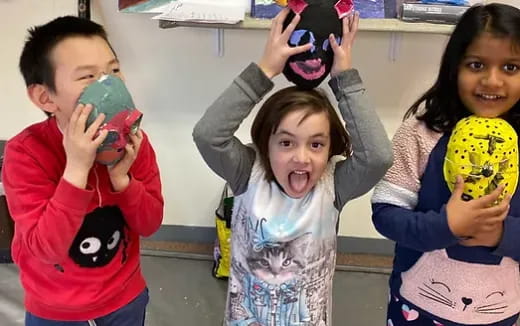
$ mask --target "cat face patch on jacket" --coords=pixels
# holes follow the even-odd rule
[[[518,142],[517,135],[513,127],[503,119],[497,118],[486,118],[474,116],[470,116],[459,121],[450,136],[443,168],[444,177],[450,190],[454,189],[457,175],[461,175],[464,181],[464,190],[463,199],[468,200],[479,198],[492,192],[502,183],[505,187],[504,191],[499,200],[503,199],[505,194],[513,195],[516,189],[518,181]]]
[[[443,319],[466,325],[486,325],[496,323],[517,314],[520,308],[520,276],[517,263],[509,257],[502,257],[497,264],[485,264],[471,263],[451,258],[445,249],[425,252],[414,266],[401,274],[402,284],[399,291],[401,296],[421,309],[426,311],[437,319]]]
[[[288,59],[284,68],[283,73],[289,81],[304,89],[311,89],[317,87],[327,76],[330,72],[332,67],[334,54],[328,39],[330,34],[334,34],[338,43],[341,43],[342,31],[342,24],[341,19],[350,13],[353,8],[353,2],[350,0],[290,0],[287,5],[292,10],[284,22],[284,30],[294,18],[295,13],[300,14],[301,18],[289,40],[289,45],[293,47],[304,45],[310,42],[313,46],[309,51],[292,56]]]
[[[96,268],[108,265],[116,255],[121,243],[125,243],[124,231],[125,225],[124,219],[121,210],[113,205],[108,207],[99,207],[92,212],[86,215],[83,223],[74,240],[69,252],[71,259],[77,264],[82,267]],[[123,261],[126,254],[123,252]]]

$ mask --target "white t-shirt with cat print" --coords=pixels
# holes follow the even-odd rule
[[[337,160],[331,160],[322,177],[311,191],[304,198],[296,199],[287,196],[276,183],[266,181],[263,169],[257,159],[254,166],[247,191],[234,199],[234,207],[232,219],[232,263],[226,317],[228,325],[249,325],[255,321],[260,325],[286,326],[293,325],[331,325],[331,311],[332,279],[335,265],[336,247],[336,227],[339,213],[334,204],[333,172]]]

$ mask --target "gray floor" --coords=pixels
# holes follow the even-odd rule
[[[151,299],[147,313],[147,326],[195,325],[200,326],[211,326],[220,325],[223,313],[226,287],[226,282],[214,279],[210,274],[212,263],[206,260],[200,260],[165,257],[142,256],[143,269],[151,292]],[[334,296],[333,325],[385,325],[385,309],[387,294],[387,275],[382,274],[345,271],[338,270],[335,275],[334,288]],[[0,264],[0,326],[18,326],[23,325],[22,291],[19,285],[17,268],[13,265]]]

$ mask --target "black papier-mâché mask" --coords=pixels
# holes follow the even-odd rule
[[[353,11],[353,0],[289,0],[288,5],[291,11],[284,22],[284,29],[288,26],[296,14],[300,14],[301,18],[290,38],[288,44],[293,47],[304,45],[310,42],[313,46],[309,51],[289,57],[284,68],[283,73],[288,80],[303,89],[311,89],[317,87],[327,76],[330,72],[332,67],[334,57],[332,48],[329,42],[329,36],[331,33],[336,37],[336,41],[340,44],[342,35],[342,19]]]

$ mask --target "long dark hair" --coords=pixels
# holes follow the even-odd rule
[[[409,108],[404,117],[406,119],[414,115],[426,124],[429,129],[440,132],[451,131],[457,122],[462,118],[471,114],[461,101],[458,92],[458,71],[467,49],[473,41],[483,33],[486,32],[496,36],[510,38],[513,44],[520,45],[520,10],[509,5],[492,3],[487,5],[477,5],[470,8],[463,15],[452,33],[442,57],[439,73],[436,81],[432,87],[425,93]],[[509,111],[504,118],[510,122],[516,130],[520,129],[520,103],[516,103]]]

